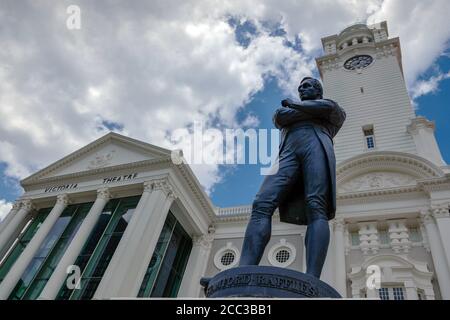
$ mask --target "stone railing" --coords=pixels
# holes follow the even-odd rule
[[[225,216],[244,215],[249,215],[251,212],[252,206],[250,205],[244,205],[246,206],[226,207],[224,208],[216,207],[216,214],[219,216]]]

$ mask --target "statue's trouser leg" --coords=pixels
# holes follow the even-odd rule
[[[305,194],[305,198],[307,210],[306,215],[308,224],[305,241],[306,253],[306,264],[307,268],[306,273],[318,278],[320,277],[327,253],[330,237],[330,233],[328,221],[328,215],[330,196],[331,183],[327,157],[321,144],[312,142],[304,145],[304,147],[300,148],[302,157],[302,169],[304,180]]]
[[[314,220],[309,222],[307,229],[305,241],[306,253],[306,264],[307,268],[306,273],[311,275],[317,278],[320,278],[321,273],[325,260],[327,253],[330,237],[330,232],[327,217],[322,215],[318,215]]]
[[[256,196],[252,206],[252,213],[245,234],[239,265],[258,265],[261,259],[267,244],[270,239],[272,224],[272,216],[278,205],[280,199],[286,192],[299,169],[299,163],[294,152],[286,152],[280,155],[278,174],[266,176],[260,189]]]

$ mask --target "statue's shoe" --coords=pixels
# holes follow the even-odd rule
[[[205,290],[206,290],[212,277],[203,277],[200,279],[200,283],[202,287],[203,286]]]

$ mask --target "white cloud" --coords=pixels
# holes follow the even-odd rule
[[[430,1],[416,0],[401,1],[395,0],[384,0],[379,9],[369,17],[368,22],[371,23],[387,20],[389,31],[391,37],[399,36],[401,41],[402,48],[403,64],[405,71],[406,80],[409,88],[412,88],[420,75],[433,65],[433,62],[448,48],[450,36],[450,19],[448,19],[448,12],[450,12],[450,1],[446,0],[434,0]]]
[[[2,221],[7,215],[10,211],[12,207],[12,203],[10,203],[3,199],[0,199],[0,221]]]
[[[0,159],[7,164],[6,175],[22,178],[92,141],[108,131],[105,121],[120,124],[116,130],[126,135],[168,148],[176,146],[169,139],[171,131],[188,126],[195,121],[232,127],[238,125],[235,115],[264,85],[264,78],[274,76],[285,93],[294,95],[299,77],[313,73],[315,66],[314,57],[321,54],[319,38],[335,33],[357,21],[378,22],[387,18],[392,36],[400,35],[407,78],[410,85],[428,68],[444,49],[449,37],[450,28],[447,16],[450,1],[335,0],[305,1],[179,1],[164,1],[145,1],[107,5],[92,1],[44,1],[37,3],[30,1],[9,1],[0,8]],[[226,21],[231,17],[252,21],[257,30],[247,47],[242,46],[236,41],[234,28]],[[210,189],[223,178],[217,165],[192,167],[206,189]],[[66,25],[66,7],[74,3],[81,7],[82,30],[67,30]],[[277,25],[287,31],[285,36],[272,35],[272,27]],[[294,44],[300,38],[302,51],[294,50],[287,40]]]
[[[425,80],[417,80],[411,90],[412,95],[411,93],[413,99],[416,99],[424,95],[437,92],[439,88],[439,83],[442,81],[450,78],[450,71],[446,73],[439,72],[437,75],[432,76],[429,78]]]

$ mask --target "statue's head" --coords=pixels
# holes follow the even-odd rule
[[[323,97],[323,88],[320,82],[316,79],[310,77],[306,77],[302,79],[298,88],[299,96],[302,101],[305,100],[311,100],[322,99]]]

